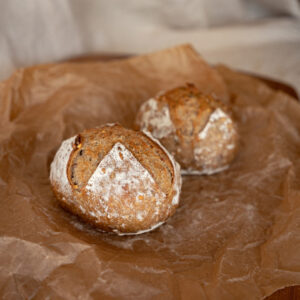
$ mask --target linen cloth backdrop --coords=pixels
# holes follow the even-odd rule
[[[212,63],[222,62],[238,69],[250,71],[271,77],[292,84],[300,93],[300,0],[134,0],[84,0],[26,0],[0,1],[0,80],[7,78],[15,69],[33,64],[64,60],[73,57],[104,52],[115,53],[140,54],[186,42],[192,43],[205,59]]]

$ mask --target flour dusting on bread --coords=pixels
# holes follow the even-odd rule
[[[211,174],[221,171],[232,162],[236,155],[238,144],[238,136],[237,129],[226,105],[211,95],[207,95],[198,90],[195,85],[187,83],[185,86],[181,86],[159,94],[155,97],[145,102],[139,109],[136,119],[136,123],[141,130],[147,130],[164,145],[180,164],[181,168],[184,173],[202,174]]]
[[[62,142],[61,146],[57,152],[53,161],[51,164],[50,175],[50,181],[56,185],[59,192],[63,194],[69,195],[72,193],[72,189],[67,176],[67,167],[71,152],[72,152],[73,148],[74,147],[72,147],[76,137],[74,136]]]
[[[57,198],[65,208],[104,231],[113,232],[121,235],[145,233],[154,229],[166,221],[174,212],[179,203],[179,197],[181,185],[180,168],[169,153],[149,134],[126,129],[119,125],[110,125],[85,130],[75,137],[63,142],[51,166],[50,180]]]
[[[125,146],[120,143],[116,143],[108,154],[103,159],[98,166],[94,173],[89,180],[86,187],[87,191],[98,198],[102,205],[105,205],[105,202],[109,202],[110,198],[123,198],[130,194],[132,199],[133,197],[137,203],[142,201],[147,198],[156,198],[155,204],[158,207],[154,210],[158,211],[161,203],[166,196],[160,191],[151,175]],[[138,220],[142,221],[145,216],[142,211],[136,211],[136,216]],[[124,205],[134,205],[136,204],[131,202],[129,203],[124,203]]]
[[[229,165],[227,164],[221,164],[220,167],[211,168],[210,166],[215,164],[214,161],[216,161],[216,157],[215,153],[222,153],[223,156],[232,151],[236,145],[235,146],[235,142],[236,131],[233,123],[231,119],[221,108],[217,108],[210,116],[208,121],[206,125],[202,131],[198,135],[198,141],[196,144],[194,151],[195,161],[200,164],[204,167],[202,172],[209,175],[223,170]]]
[[[229,132],[227,124],[232,124],[232,123],[231,119],[227,116],[222,109],[218,108],[210,115],[209,120],[206,125],[204,129],[198,134],[199,139],[205,139],[208,133],[213,126],[216,126],[216,121],[220,120],[222,117],[224,120],[224,121],[218,129],[224,133],[223,138],[226,139],[228,138]]]
[[[158,109],[158,103],[156,99],[152,98],[147,101],[141,106],[140,111],[143,115],[143,117],[140,121],[140,125],[142,130],[149,130],[151,127],[153,136],[160,139],[167,136],[176,130],[172,122],[170,115],[169,109],[167,104],[159,104],[163,106]]]

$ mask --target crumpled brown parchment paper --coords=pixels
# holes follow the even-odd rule
[[[269,88],[261,82],[221,66],[211,69],[190,46],[181,46],[148,55],[109,63],[52,64],[22,69],[0,85],[0,294],[2,299],[228,299],[260,299],[283,287],[300,283],[300,105],[293,98]],[[227,171],[211,176],[184,176],[180,206],[174,216],[163,226],[151,233],[130,237],[119,237],[97,232],[60,208],[53,195],[48,179],[50,163],[62,140],[84,129],[108,122],[117,122],[132,128],[135,113],[140,104],[160,91],[192,81],[206,93],[213,93],[224,101],[231,103],[239,128],[241,143],[238,157]]]

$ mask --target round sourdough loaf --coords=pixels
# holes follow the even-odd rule
[[[160,93],[155,97],[142,104],[137,115],[136,122],[137,126],[142,130],[147,130],[164,145],[180,164],[182,169],[182,173],[193,174],[211,174],[227,168],[230,163],[234,158],[237,151],[238,137],[236,127],[225,105],[211,96],[202,94],[192,83],[185,86],[176,88],[166,92]]]
[[[56,154],[51,166],[50,179],[55,195],[63,207],[104,231],[120,234],[137,234],[152,230],[160,225],[173,215],[179,202],[179,195],[181,187],[180,167],[162,146],[147,133],[130,130],[115,124],[108,124],[102,127],[86,130],[76,136],[64,141]]]

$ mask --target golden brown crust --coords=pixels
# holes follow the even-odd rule
[[[54,176],[50,176],[54,192],[63,207],[90,223],[105,231],[115,231],[119,233],[134,233],[144,230],[149,230],[155,225],[163,222],[174,213],[177,206],[180,187],[178,177],[179,171],[175,169],[173,163],[163,149],[155,142],[143,133],[126,129],[119,125],[115,125],[85,130],[79,134],[72,143],[66,166],[66,174],[71,190],[69,194],[60,188],[61,184]],[[118,162],[115,161],[117,155]],[[51,168],[51,172],[56,171]]]
[[[172,187],[174,175],[172,164],[169,159],[161,148],[143,133],[138,131],[134,132],[115,123],[113,126],[107,126],[100,128],[89,129],[84,131],[76,137],[75,144],[69,160],[67,175],[74,188],[79,184],[72,179],[72,167],[74,167],[74,160],[79,160],[79,163],[75,162],[79,174],[78,178],[81,183],[81,187],[85,186],[87,182],[101,161],[116,143],[120,142],[126,147],[151,174],[164,193],[168,194]]]
[[[174,155],[176,160],[180,163],[182,168],[201,171],[216,169],[223,167],[229,164],[235,156],[237,145],[237,135],[235,126],[231,119],[228,108],[218,100],[211,96],[202,94],[192,83],[185,86],[179,87],[158,95],[155,99],[149,99],[153,104],[146,106],[142,106],[137,116],[137,123],[141,129],[149,130],[156,138],[159,138],[163,145]],[[199,140],[199,133],[203,131],[210,121],[213,113],[220,110],[225,114],[225,118],[220,116],[220,120],[214,123],[215,128],[208,135],[207,140]],[[232,134],[232,138],[228,138],[228,144],[233,145],[231,149],[225,149],[224,153],[218,148],[226,146],[225,133],[220,131],[226,124],[229,134]],[[200,155],[195,155],[199,147],[205,147],[211,152],[215,152],[215,156],[212,160],[212,155],[210,155],[209,161],[205,162],[205,151]],[[160,117],[166,118],[169,113],[170,123],[166,129],[167,134],[161,135],[162,130],[158,130],[163,122],[159,122]],[[215,148],[217,142],[223,140],[225,141]],[[217,135],[218,139],[213,137],[212,135]],[[156,136],[157,131],[161,136]],[[229,119],[231,124],[227,123]],[[152,101],[156,101],[155,105]]]

